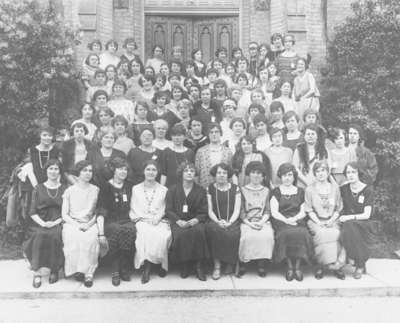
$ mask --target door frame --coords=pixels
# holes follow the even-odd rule
[[[242,0],[239,0],[239,7],[225,8],[211,8],[203,7],[186,8],[168,7],[144,7],[142,16],[143,20],[142,37],[142,44],[144,44],[146,40],[145,38],[146,20],[147,16],[167,16],[171,17],[180,16],[192,16],[200,18],[204,17],[205,18],[219,17],[226,16],[237,17],[238,21],[239,41],[240,47],[242,47],[242,13],[240,9],[242,6]],[[145,57],[145,46],[142,46],[141,54],[144,59]]]

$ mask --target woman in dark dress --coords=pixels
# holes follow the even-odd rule
[[[78,180],[77,176],[74,176],[74,167],[77,162],[84,160],[86,160],[93,164],[96,164],[95,160],[98,153],[95,145],[84,137],[88,134],[88,130],[85,124],[81,122],[76,122],[71,128],[71,134],[72,138],[70,140],[63,142],[61,156],[66,178],[70,185],[76,184]]]
[[[161,168],[161,184],[167,187],[170,187],[176,184],[179,180],[177,176],[177,169],[180,164],[186,161],[193,163],[195,158],[194,152],[183,145],[186,135],[186,128],[181,124],[177,124],[173,126],[170,133],[173,145],[172,148],[166,148],[163,152],[161,158],[160,164]]]
[[[130,271],[132,270],[136,232],[135,224],[131,220],[129,216],[132,185],[126,180],[128,173],[128,165],[125,159],[118,157],[110,161],[110,169],[113,173],[113,178],[106,182],[100,191],[97,207],[97,221],[100,236],[105,235],[109,245],[109,251],[108,253],[112,260],[112,284],[118,287],[121,279],[125,281],[130,281]]]
[[[60,154],[59,149],[55,146],[53,142],[54,136],[54,129],[50,127],[46,127],[41,129],[39,134],[40,138],[40,142],[39,144],[28,149],[28,153],[25,161],[32,164],[33,174],[28,173],[28,177],[33,187],[37,185],[46,181],[47,177],[45,166],[47,162],[51,159],[58,159]]]
[[[116,138],[116,134],[112,131],[108,131],[101,134],[100,138],[101,146],[97,153],[95,157],[95,164],[94,183],[101,188],[113,177],[113,173],[110,166],[110,161],[118,157],[119,158],[126,159],[125,153],[117,149],[113,148]]]
[[[190,119],[189,125],[189,129],[187,137],[184,142],[184,146],[193,150],[195,154],[196,153],[198,149],[202,148],[203,147],[208,144],[209,144],[209,140],[208,136],[204,135],[203,130],[203,124],[200,118],[194,117]]]
[[[302,261],[309,262],[312,258],[314,250],[312,239],[306,227],[304,207],[304,190],[296,185],[298,175],[295,166],[289,163],[283,163],[278,170],[278,176],[283,183],[272,191],[272,197],[270,202],[271,212],[275,234],[275,242],[274,259],[276,263],[287,262],[286,280],[292,281],[294,278],[299,281],[303,280],[303,274],[300,266]]]
[[[348,183],[340,187],[341,194],[343,201],[343,207],[339,221],[342,223],[341,226],[340,240],[346,252],[348,258],[354,260],[356,268],[353,277],[359,280],[366,271],[365,265],[370,255],[368,246],[378,241],[378,222],[371,220],[373,212],[373,198],[374,193],[372,187],[362,182],[359,177],[362,167],[356,162],[350,162],[345,166],[344,173]]]
[[[241,195],[238,186],[230,183],[229,180],[233,175],[233,171],[226,163],[219,163],[210,170],[210,174],[214,177],[215,183],[209,185],[207,193],[208,207],[208,213],[210,220],[206,225],[206,233],[210,248],[211,253],[214,263],[212,278],[216,280],[221,277],[221,262],[226,263],[225,274],[232,274],[234,265],[238,264],[238,253],[240,237],[240,228],[239,219],[241,204]]]
[[[181,268],[181,278],[189,277],[190,265],[195,262],[196,274],[197,278],[202,281],[206,281],[206,276],[203,269],[203,263],[209,256],[204,223],[207,217],[207,200],[206,191],[201,186],[194,182],[196,171],[194,163],[185,161],[179,167],[178,172],[179,183],[168,190],[166,198],[166,216],[170,221],[173,240],[170,255],[172,262],[180,264]]]
[[[153,147],[152,143],[154,139],[155,133],[153,128],[145,128],[141,130],[140,139],[141,145],[132,149],[131,150],[128,155],[128,163],[131,171],[131,175],[130,180],[134,186],[144,181],[143,167],[144,163],[149,160],[153,160],[159,163],[161,157],[162,151]],[[159,181],[160,177],[158,174],[157,181]]]
[[[50,269],[49,283],[52,284],[58,281],[58,271],[62,268],[64,261],[61,224],[62,220],[61,216],[62,196],[66,187],[64,184],[60,184],[61,164],[57,159],[50,159],[43,168],[47,175],[47,180],[43,183],[37,185],[34,190],[32,200],[30,213],[32,222],[28,232],[29,238],[24,245],[24,252],[31,265],[31,268],[34,272],[33,287],[38,289],[41,285],[41,281],[40,268],[45,267]]]

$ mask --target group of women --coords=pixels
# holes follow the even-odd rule
[[[54,129],[41,128],[39,144],[30,148],[19,178],[32,184],[31,221],[24,250],[34,272],[33,286],[37,288],[42,284],[41,267],[50,268],[49,283],[57,282],[60,269],[91,287],[100,256],[109,259],[112,268],[111,281],[116,286],[130,279],[134,268],[142,271],[141,283],[148,283],[153,269],[162,277],[167,275],[169,262],[179,265],[181,278],[185,278],[194,273],[200,281],[206,280],[208,265],[212,264],[211,277],[218,280],[222,274],[243,275],[250,267],[245,265],[255,261],[258,274],[264,278],[272,262],[286,265],[286,280],[303,280],[303,265],[315,264],[315,278],[321,279],[328,269],[341,279],[345,278],[343,267],[348,259],[355,263],[354,278],[361,278],[369,255],[368,246],[374,237],[373,204],[373,183],[377,174],[376,158],[363,144],[363,130],[357,125],[334,129],[327,140],[327,132],[320,122],[318,92],[314,78],[307,68],[310,60],[299,58],[294,49],[294,36],[273,34],[272,46],[250,42],[249,57],[245,58],[240,48],[233,49],[232,61],[228,60],[226,48],[218,49],[214,61],[202,62],[201,50],[195,50],[190,61],[182,63],[183,50],[175,47],[169,64],[163,61],[163,49],[156,45],[153,56],[143,65],[133,38],[124,42],[125,54],[117,57],[118,43],[107,41],[105,53],[100,42],[94,41],[89,45],[91,52],[84,62],[82,83],[87,87],[87,103],[82,106],[82,117],[71,124],[70,135],[55,143]]]

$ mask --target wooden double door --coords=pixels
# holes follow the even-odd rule
[[[220,47],[224,47],[228,49],[228,54],[230,58],[232,48],[239,45],[238,17],[206,17],[208,18],[193,16],[186,17],[156,16],[146,16],[145,43],[145,53],[147,58],[152,56],[152,46],[159,45],[165,49],[165,59],[168,60],[171,56],[171,51],[174,46],[181,46],[183,49],[184,60],[190,59],[192,50],[199,47],[203,53],[203,60],[207,62],[214,57],[216,49]]]

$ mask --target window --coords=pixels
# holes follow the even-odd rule
[[[113,8],[116,9],[129,9],[129,0],[113,0]]]
[[[96,30],[96,4],[97,6],[96,0],[86,0],[84,1],[80,1],[79,10],[79,18],[82,30],[88,31],[92,31]]]

